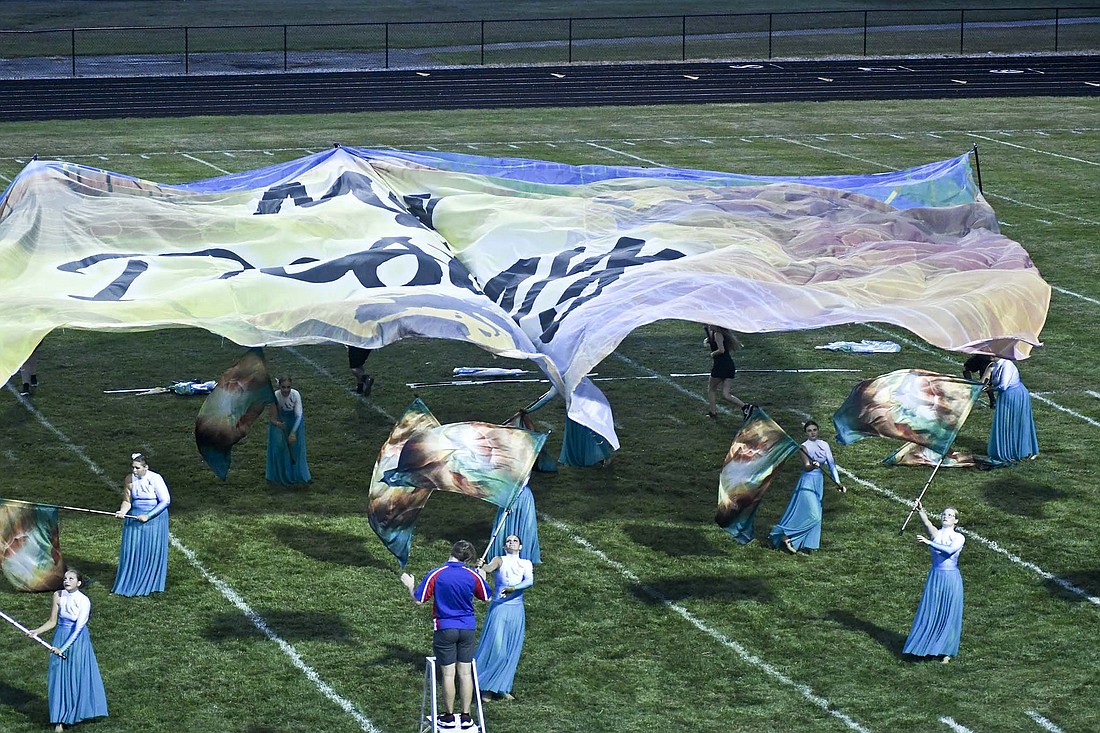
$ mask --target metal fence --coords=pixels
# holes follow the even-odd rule
[[[824,11],[745,14],[674,15],[622,18],[610,17],[339,24],[81,28],[0,32],[0,78],[227,74],[349,70],[430,69],[465,66],[883,56],[949,55],[1100,51],[1100,6],[1091,8]]]

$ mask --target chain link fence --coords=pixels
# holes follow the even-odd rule
[[[904,11],[833,11],[745,14],[676,15],[627,18],[585,18],[343,24],[87,28],[0,32],[0,78],[227,74],[400,69],[435,69],[461,66],[808,58],[1035,53],[1100,51],[1100,6],[1092,8],[1060,8]]]

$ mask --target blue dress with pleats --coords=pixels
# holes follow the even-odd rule
[[[533,567],[531,562],[514,555],[505,555],[495,575],[495,592],[487,613],[475,655],[479,687],[483,691],[501,694],[511,692],[525,637],[525,612],[522,592],[533,585]],[[502,588],[513,586],[516,591],[505,597],[502,593]]]
[[[779,548],[785,535],[796,550],[806,549],[813,550],[820,548],[823,490],[823,473],[821,468],[814,468],[802,472],[783,515],[769,533],[769,537],[774,547]],[[839,477],[830,447],[822,439],[804,441],[802,447],[811,459],[828,468],[834,480],[839,484]]]
[[[961,534],[952,531],[948,536],[941,530],[930,545],[932,563],[908,638],[902,652],[916,656],[955,656],[958,651],[961,635],[963,607],[963,582],[958,566],[958,559],[965,540]],[[949,542],[939,542],[945,538]]]
[[[302,417],[295,428],[296,442],[292,447],[287,442],[287,432],[273,423],[269,423],[266,459],[266,480],[285,485],[308,483],[311,479],[311,474],[307,464],[305,424]],[[294,425],[296,417],[294,412],[278,410],[279,420],[288,427]]]
[[[63,590],[59,592],[58,622],[52,644],[64,652],[66,659],[50,654],[47,680],[50,723],[70,725],[90,718],[107,716],[108,712],[104,686],[86,624],[90,614],[90,602],[84,594],[78,591],[73,593]]]
[[[169,534],[169,513],[167,508],[170,502],[167,489],[160,475],[149,470],[143,478],[133,478],[131,485],[131,504],[130,515],[149,515],[149,519],[144,523],[137,519],[128,518],[124,520],[118,567],[112,592],[124,596],[142,596],[165,591],[168,562]]]

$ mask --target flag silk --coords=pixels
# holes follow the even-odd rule
[[[415,486],[419,488],[448,491],[478,498],[505,508],[511,505],[527,480],[547,436],[530,430],[479,422],[463,422],[444,425],[414,434],[404,443],[397,466],[383,474],[383,481],[391,485]]]
[[[892,438],[927,447],[940,455],[948,451],[983,388],[982,384],[959,377],[915,369],[895,371],[857,384],[833,417],[838,443],[847,445],[867,437],[876,436]]]
[[[989,464],[988,460],[969,453],[950,450],[945,457],[929,448],[912,443],[907,443],[882,461],[887,465],[910,466],[940,466],[944,468],[963,467],[972,467]]]
[[[386,547],[398,560],[400,567],[404,568],[408,560],[417,519],[431,494],[431,490],[402,485],[391,485],[383,481],[383,474],[397,466],[404,445],[412,436],[441,425],[421,399],[417,398],[409,406],[398,421],[380,450],[372,475],[368,503],[368,518],[370,525]]]
[[[262,349],[251,349],[232,367],[220,376],[214,389],[204,401],[196,420],[195,437],[198,449],[204,460],[219,478],[226,479],[231,461],[231,448],[246,437],[257,418],[261,416],[268,405],[275,402],[275,394]]]
[[[758,506],[769,487],[775,471],[788,457],[799,450],[799,444],[783,431],[781,427],[769,418],[762,408],[757,407],[736,435],[724,461],[719,480],[718,503],[715,521],[741,544],[749,543],[755,536],[754,520]]]
[[[245,346],[339,343],[372,349],[414,336],[465,341],[496,355],[533,361],[560,390],[571,418],[619,447],[610,406],[602,393],[583,379],[635,329],[664,319],[714,323],[744,333],[783,332],[862,322],[892,323],[941,348],[1024,359],[1039,342],[1051,292],[1022,245],[1000,234],[996,215],[977,189],[967,155],[901,171],[869,175],[772,177],[683,169],[566,165],[544,161],[338,147],[277,165],[187,184],[167,185],[60,161],[30,161],[0,197],[0,372],[11,375],[54,328],[122,331],[181,326],[204,328]]]
[[[546,441],[545,440],[533,467],[534,471],[542,473],[554,473],[558,472],[558,468],[556,460],[550,451]],[[521,411],[514,416],[506,425],[516,428],[522,428],[533,432],[537,432],[532,419],[526,411]],[[549,438],[549,431],[545,435]]]
[[[3,552],[2,573],[18,591],[51,591],[61,588],[65,567],[60,548],[58,514],[57,508],[0,500],[0,546]]]

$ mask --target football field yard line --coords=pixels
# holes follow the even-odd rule
[[[1026,711],[1026,713],[1033,721],[1049,733],[1063,733],[1062,729],[1044,716],[1033,710]]]
[[[1053,152],[1037,149],[974,133],[966,133],[971,137],[1038,154],[1055,157],[1075,162],[1093,166],[1100,166],[1100,162],[1093,161]]]
[[[613,559],[575,531],[572,527],[540,511],[539,517],[569,537],[573,542],[596,556],[649,596],[663,605],[724,646],[734,651],[745,663],[762,671],[773,679],[796,691],[809,702],[844,723],[848,729],[868,733],[868,729],[846,714],[837,709],[832,702],[816,693],[807,685],[795,681],[779,670],[750,652],[741,644],[709,626],[680,604],[672,601],[655,589],[642,582],[636,574],[623,564]]]
[[[314,669],[307,665],[294,646],[284,640],[270,628],[265,619],[253,610],[232,587],[206,569],[195,553],[170,532],[169,539],[171,543],[205,579],[213,585],[223,597],[236,607],[266,638],[275,643],[299,670],[311,681],[321,694],[346,712],[357,722],[364,733],[381,733],[379,729],[349,701],[337,693]],[[82,462],[113,491],[116,486],[102,469],[62,431],[56,427],[28,400],[17,392],[9,383],[7,388],[27,411],[44,427],[56,436],[61,443]]]
[[[210,162],[187,153],[183,152],[179,152],[178,155],[207,166],[225,175],[230,175],[231,172]]]
[[[940,717],[940,722],[946,725],[955,733],[974,733],[972,730],[956,722],[952,717]]]

